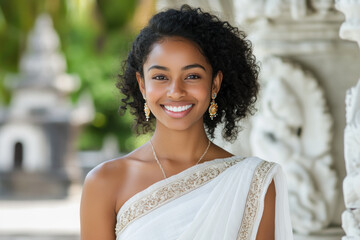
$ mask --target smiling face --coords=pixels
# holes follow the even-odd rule
[[[161,124],[171,129],[178,130],[183,130],[188,129],[196,125],[203,126],[203,115],[208,109],[212,92],[216,94],[219,90],[222,78],[221,72],[218,73],[212,81],[212,68],[205,57],[194,43],[186,39],[179,37],[167,37],[154,44],[143,66],[143,79],[139,73],[137,73],[137,78],[142,95],[146,98],[149,107],[157,121],[157,125]]]

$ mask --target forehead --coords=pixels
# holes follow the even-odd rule
[[[144,64],[144,66],[151,64],[164,64],[169,65],[176,64],[195,63],[201,63],[209,65],[208,61],[201,51],[201,48],[195,43],[187,39],[180,37],[166,37],[157,42],[153,44],[152,48]]]

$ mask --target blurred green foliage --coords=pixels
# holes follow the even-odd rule
[[[32,29],[36,17],[43,12],[49,13],[53,19],[54,27],[59,35],[61,43],[61,50],[67,61],[67,72],[78,75],[82,82],[81,88],[76,92],[72,94],[71,99],[75,102],[82,93],[88,92],[92,95],[96,111],[95,118],[82,132],[79,138],[78,147],[81,150],[97,149],[101,148],[104,137],[109,134],[117,136],[119,141],[119,147],[122,152],[130,151],[143,142],[132,134],[131,127],[133,120],[132,116],[127,112],[124,116],[120,116],[118,112],[121,96],[115,86],[117,74],[120,73],[122,61],[126,56],[131,42],[134,38],[136,33],[128,26],[133,16],[139,1],[130,0],[0,0],[0,103],[8,104],[12,95],[4,87],[3,83],[5,74],[18,72],[18,65],[21,54],[25,51],[28,32]]]

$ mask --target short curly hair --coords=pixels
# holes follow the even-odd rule
[[[158,13],[151,18],[148,25],[139,34],[133,43],[132,48],[127,58],[124,63],[122,74],[119,74],[119,78],[117,86],[125,97],[122,100],[121,110],[126,110],[128,106],[132,107],[131,112],[136,118],[135,126],[138,134],[147,132],[153,129],[153,121],[146,122],[143,110],[144,106],[144,101],[137,82],[136,77],[137,71],[143,77],[143,66],[154,44],[167,37],[182,37],[191,41],[199,46],[202,54],[204,55],[212,67],[213,71],[213,78],[220,70],[223,74],[223,78],[220,90],[217,95],[216,101],[218,105],[218,110],[217,117],[212,120],[206,112],[203,117],[205,127],[210,137],[214,139],[214,131],[216,127],[220,122],[224,122],[224,127],[222,134],[224,139],[231,142],[235,140],[241,128],[235,123],[255,111],[254,104],[257,98],[257,94],[259,89],[258,79],[259,68],[256,62],[256,59],[252,52],[252,45],[250,41],[246,39],[245,33],[237,28],[232,26],[227,21],[222,21],[217,17],[208,13],[204,12],[199,8],[192,8],[187,5],[183,5],[179,10],[171,9]],[[153,120],[153,116],[149,119]]]

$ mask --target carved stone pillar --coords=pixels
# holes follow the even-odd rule
[[[347,91],[346,102],[346,120],[347,124],[344,133],[344,148],[346,168],[347,175],[346,176],[343,183],[343,190],[346,209],[342,215],[342,225],[346,235],[341,239],[345,240],[360,239],[360,79],[356,86]],[[346,20],[341,26],[340,31],[340,36],[344,39],[355,41],[360,45],[360,0],[340,0],[336,2],[336,8],[345,14]]]

